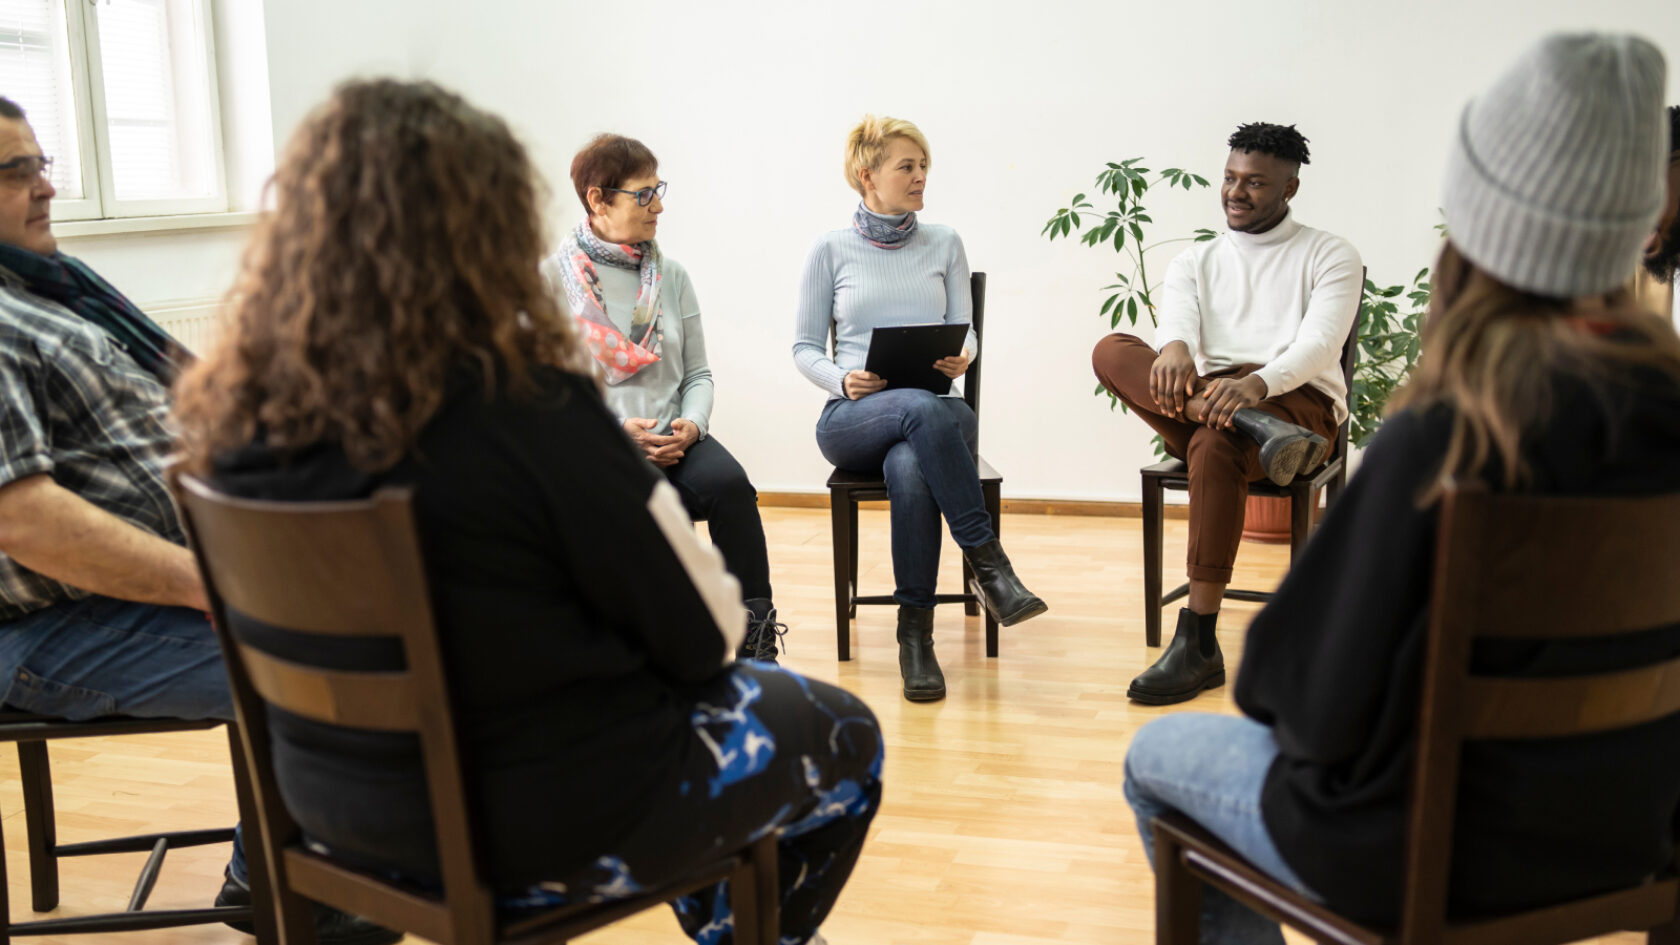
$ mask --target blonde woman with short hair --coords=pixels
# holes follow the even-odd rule
[[[929,143],[913,122],[867,115],[847,136],[844,165],[847,182],[862,197],[849,226],[822,235],[810,252],[802,278],[793,355],[800,372],[830,395],[817,423],[817,442],[825,458],[838,467],[885,476],[891,505],[892,553],[899,615],[897,632],[906,699],[929,702],[945,697],[945,680],[933,652],[932,632],[942,516],[975,574],[985,608],[1006,627],[1046,612],[1048,606],[1021,584],[997,538],[984,505],[973,454],[977,428],[976,416],[961,397],[908,388],[888,388],[889,381],[863,369],[874,328],[930,323],[969,324],[972,314],[969,267],[960,237],[948,226],[919,222],[930,165]],[[979,352],[977,338],[971,328],[961,351],[932,365],[949,378],[959,378]],[[832,355],[826,346],[832,327],[835,343]]]

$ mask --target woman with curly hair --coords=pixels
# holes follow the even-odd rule
[[[571,162],[571,180],[587,216],[570,231],[542,267],[563,308],[573,319],[605,382],[604,399],[634,443],[676,489],[690,517],[708,521],[708,533],[732,574],[741,582],[749,629],[737,656],[774,662],[785,626],[777,622],[772,596],[767,546],[754,487],[742,466],[709,430],[714,381],[707,356],[699,303],[686,268],[663,252],[656,238],[667,183],[659,179],[657,158],[642,142],[612,133],[592,138]]]
[[[738,584],[692,533],[675,491],[627,440],[589,377],[590,362],[538,271],[544,248],[537,183],[525,151],[503,122],[431,83],[350,82],[306,120],[287,148],[272,184],[276,208],[259,228],[230,301],[231,320],[215,350],[179,382],[177,414],[186,466],[233,495],[289,502],[365,497],[386,484],[410,485],[470,769],[466,774],[497,888],[522,902],[536,884],[559,884],[573,900],[649,886],[771,831],[781,831],[783,942],[804,942],[815,933],[853,867],[880,795],[881,736],[871,712],[848,692],[761,664],[728,662],[744,631]],[[428,881],[439,875],[418,757],[408,739],[273,717],[277,772],[292,815],[310,836],[346,860]],[[392,655],[347,639],[330,648],[236,619],[240,641],[290,660],[378,670]],[[708,943],[729,942],[729,891],[722,885],[675,903],[683,928]]]
[[[1451,146],[1442,201],[1449,237],[1437,266],[1421,359],[1355,477],[1249,631],[1234,695],[1244,717],[1179,712],[1140,729],[1126,757],[1125,789],[1147,848],[1154,815],[1180,810],[1277,879],[1358,920],[1390,925],[1400,913],[1406,805],[1411,781],[1440,499],[1448,486],[1549,495],[1659,494],[1680,491],[1680,342],[1671,325],[1631,303],[1625,289],[1662,202],[1664,61],[1651,43],[1626,35],[1555,35],[1534,46],[1464,110]],[[1566,739],[1480,743],[1462,756],[1448,909],[1464,918],[1530,909],[1636,883],[1672,865],[1680,790],[1680,715],[1631,729]],[[1680,656],[1680,625],[1601,641],[1511,640],[1476,649],[1477,672],[1498,676],[1567,676],[1654,664]],[[1212,889],[1203,894],[1203,942],[1281,943],[1278,925]],[[1591,554],[1591,549],[1558,548],[1556,556]]]
[[[890,502],[892,556],[903,694],[909,701],[935,701],[946,696],[945,678],[932,648],[935,589],[941,545],[941,516],[973,571],[983,604],[997,621],[1008,627],[1046,612],[1047,605],[1023,586],[997,538],[985,508],[974,455],[978,419],[959,395],[937,396],[922,388],[888,388],[890,381],[864,369],[874,328],[928,323],[969,324],[972,314],[970,271],[962,241],[952,227],[919,223],[930,162],[928,142],[913,122],[867,115],[848,135],[844,168],[847,182],[862,197],[849,226],[823,234],[809,252],[801,283],[792,356],[799,371],[830,396],[815,426],[822,456],[839,468],[884,475]],[[948,378],[959,378],[979,354],[977,335],[970,328],[961,351],[932,365]]]

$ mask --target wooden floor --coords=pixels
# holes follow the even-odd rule
[[[1016,515],[1005,517],[1004,542],[1027,584],[1051,604],[1050,613],[1003,633],[999,659],[984,656],[983,624],[951,604],[938,610],[936,638],[950,693],[945,702],[912,705],[901,699],[891,607],[862,608],[854,630],[854,659],[842,664],[835,659],[830,548],[826,510],[765,509],[778,606],[791,629],[784,665],[859,693],[875,708],[887,736],[885,798],[860,862],[823,934],[832,945],[1028,945],[1071,942],[1128,945],[1152,941],[1152,878],[1121,791],[1122,760],[1137,727],[1166,711],[1234,712],[1227,687],[1170,710],[1133,705],[1125,697],[1126,684],[1159,654],[1143,646],[1140,532],[1138,520]],[[60,743],[52,749],[61,841],[226,824],[236,818],[224,735],[215,731]],[[122,908],[143,854],[72,860],[63,867],[61,916]],[[152,902],[158,907],[206,905],[219,887],[226,846],[172,852]],[[15,755],[0,756],[0,797],[13,918],[30,918],[24,828]],[[860,532],[864,593],[890,592],[886,512],[864,512]],[[661,909],[585,938],[592,945],[686,942],[669,913]],[[81,943],[241,943],[248,937],[220,926],[74,938]],[[1235,583],[1264,589],[1276,583],[1287,563],[1287,548],[1244,543]],[[1228,666],[1239,661],[1241,634],[1258,605],[1230,603],[1220,625]],[[1167,522],[1167,562],[1183,561],[1185,523]],[[941,575],[948,590],[958,585],[956,549],[948,544]],[[1625,935],[1603,940],[1624,945],[1640,939]]]

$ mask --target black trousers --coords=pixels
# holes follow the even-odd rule
[[[694,865],[745,847],[774,830],[782,831],[778,847],[782,943],[805,943],[828,915],[854,867],[880,800],[883,744],[878,723],[869,708],[849,692],[764,663],[738,663],[688,694],[692,733],[671,763],[683,777],[675,795],[658,800],[619,846],[583,872],[563,879],[569,897],[614,897],[656,884]],[[684,930],[700,945],[732,945],[734,926],[727,881],[671,903]]]
[[[758,508],[756,491],[742,466],[716,438],[708,437],[693,444],[677,464],[662,470],[668,481],[676,488],[690,518],[707,522],[711,540],[723,557],[728,568],[741,583],[744,599],[772,599],[766,540]]]

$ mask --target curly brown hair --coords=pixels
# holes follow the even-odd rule
[[[485,396],[531,391],[531,368],[545,364],[588,375],[587,356],[538,271],[546,243],[538,208],[543,190],[524,149],[503,121],[433,83],[377,79],[344,83],[294,134],[269,185],[275,208],[258,227],[228,300],[219,344],[177,382],[175,411],[186,468],[204,474],[212,456],[256,440],[284,450],[335,441],[359,469],[379,472],[402,459],[462,374],[482,379]]]

